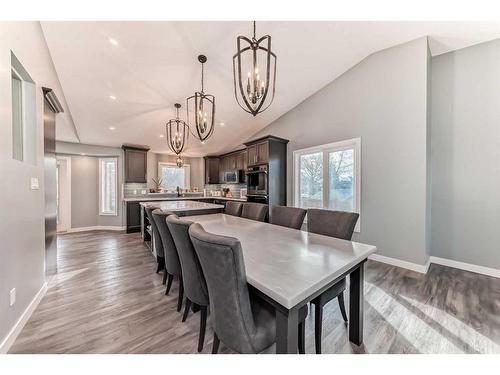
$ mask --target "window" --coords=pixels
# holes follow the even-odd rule
[[[360,198],[361,138],[348,140],[294,151],[294,205],[303,208],[320,208],[334,210],[354,212],[360,212]],[[358,220],[355,231],[359,232],[360,220]]]
[[[27,162],[32,164],[36,164],[36,97],[35,84],[26,70],[11,51],[11,85],[12,107],[12,157],[17,160]]]
[[[160,161],[158,169],[158,177],[162,180],[161,187],[168,190],[174,190],[178,187],[182,189],[188,189],[190,186],[190,165],[186,164],[179,168],[176,164],[170,163],[161,163]]]
[[[100,215],[117,215],[117,158],[99,158],[99,205],[100,205],[99,212]]]

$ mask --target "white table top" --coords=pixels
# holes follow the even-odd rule
[[[163,211],[169,211],[173,212],[182,211],[208,210],[213,209],[222,209],[225,207],[222,205],[213,204],[197,201],[181,200],[179,201],[165,201],[143,202],[139,203],[143,206],[159,209]]]
[[[248,282],[253,286],[287,308],[291,308],[323,287],[363,260],[376,251],[375,246],[330,237],[223,214],[189,216],[189,220],[201,224],[207,232],[238,238],[241,242]]]

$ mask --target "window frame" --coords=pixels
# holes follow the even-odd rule
[[[98,208],[99,212],[99,216],[118,216],[118,194],[119,196],[118,187],[118,176],[119,172],[118,165],[118,157],[101,157],[97,160],[99,160],[99,187],[98,185],[99,193]],[[115,212],[107,212],[103,211],[103,180],[102,182],[103,174],[103,162],[108,160],[113,160],[115,164],[116,171],[115,178],[115,188],[116,192],[115,197]]]
[[[190,168],[190,164],[183,164],[182,168],[185,170],[184,181],[184,186],[182,189],[190,188],[190,173],[191,175]],[[157,177],[158,179],[162,178],[161,171],[161,167],[164,166],[179,168],[176,163],[168,162],[158,162],[158,170]],[[167,189],[162,186],[159,186],[163,189]]]
[[[299,185],[300,181],[300,157],[304,155],[315,153],[322,152],[323,156],[323,186],[322,184],[323,193],[322,197],[323,201],[323,209],[328,210],[327,206],[329,195],[329,153],[350,149],[354,149],[354,199],[354,204],[355,208],[353,212],[360,214],[354,231],[359,233],[361,226],[361,137],[354,138],[330,143],[296,150],[293,151],[293,203],[295,207],[300,207],[300,189]],[[307,216],[305,221],[307,223]]]

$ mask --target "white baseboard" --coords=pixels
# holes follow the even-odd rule
[[[0,354],[3,354],[7,353],[14,342],[31,316],[34,311],[45,294],[47,290],[47,283],[45,282],[41,288],[32,300],[21,316],[4,339],[0,344]]]
[[[459,269],[489,276],[500,278],[500,270],[492,268],[471,264],[452,260],[438,257],[431,256],[430,259],[431,263],[439,264],[441,265]]]
[[[373,254],[369,256],[369,259],[380,262],[407,269],[413,271],[421,273],[426,274],[430,264],[429,261],[424,265],[414,263],[405,261],[398,259],[385,256],[378,254]]]
[[[68,229],[65,233],[85,232],[86,231],[122,231],[127,230],[125,226],[93,226],[89,227],[84,227],[72,228]]]

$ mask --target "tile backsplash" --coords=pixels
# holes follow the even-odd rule
[[[210,196],[210,192],[213,191],[222,191],[223,188],[229,188],[234,198],[239,198],[240,196],[240,190],[246,188],[248,184],[242,183],[244,184],[215,184],[205,185],[204,189],[205,188],[207,196]]]
[[[125,183],[123,186],[123,196],[126,197],[130,197],[134,196],[143,195],[149,193],[149,189],[147,185],[147,183]],[[142,192],[145,191],[145,194]]]

